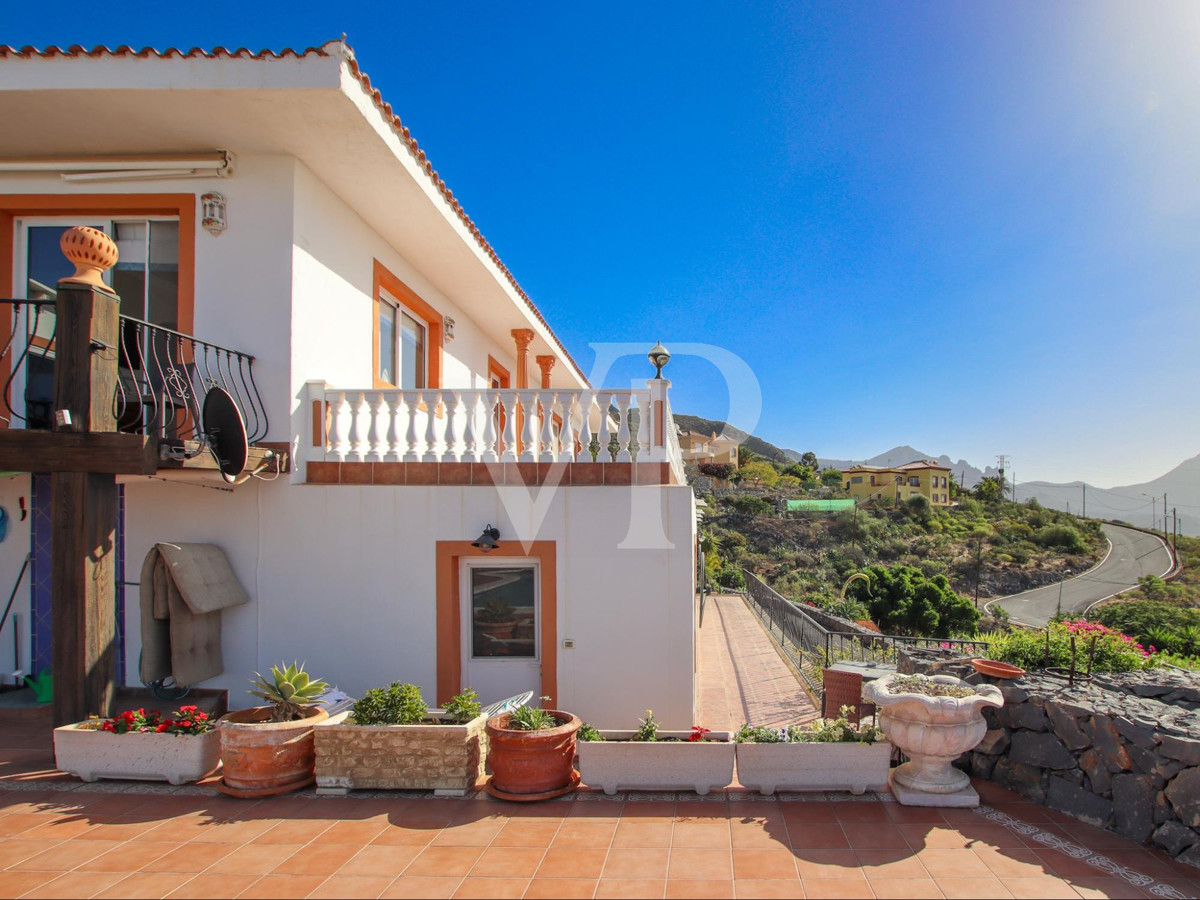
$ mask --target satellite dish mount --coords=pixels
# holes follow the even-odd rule
[[[233,397],[222,388],[215,386],[209,389],[204,398],[202,409],[203,430],[210,450],[226,483],[234,484],[245,468],[248,457],[248,446],[246,429],[241,414]]]

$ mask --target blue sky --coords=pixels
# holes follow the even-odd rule
[[[301,47],[346,34],[365,70],[408,125],[471,215],[587,371],[596,340],[717,344],[748,361],[763,387],[760,421],[744,422],[713,365],[678,355],[668,368],[675,410],[733,420],[780,445],[829,457],[867,457],[904,443],[982,465],[1007,452],[1019,481],[1084,479],[1103,486],[1151,479],[1200,450],[1195,391],[1200,379],[1200,7],[1190,4],[1077,2],[735,4],[242,4],[203,14],[194,3],[114,4],[63,11],[44,5],[0,10],[0,39],[15,44]],[[610,384],[645,376],[640,360],[619,370]]]

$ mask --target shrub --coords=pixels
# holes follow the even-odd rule
[[[1159,649],[1166,649],[1176,653],[1189,654],[1200,652],[1200,643],[1191,640],[1192,629],[1200,628],[1200,609],[1184,607],[1162,600],[1141,600],[1119,601],[1096,608],[1090,617],[1095,621],[1132,636],[1144,644],[1153,643]]]
[[[1034,538],[1038,544],[1044,547],[1061,549],[1070,553],[1081,553],[1086,551],[1086,545],[1082,537],[1076,529],[1068,525],[1048,525],[1037,530]]]
[[[420,689],[413,684],[394,682],[385,688],[376,688],[366,691],[363,696],[354,703],[352,714],[357,725],[392,725],[413,724],[421,722],[426,716],[428,709],[421,696]]]
[[[724,481],[728,480],[736,471],[736,467],[728,463],[722,463],[700,462],[697,467],[700,473],[708,477]]]
[[[1039,631],[1023,630],[988,634],[983,637],[988,645],[988,653],[991,658],[1029,669],[1041,668],[1045,666],[1068,668],[1071,664],[1071,637],[1076,639],[1076,669],[1081,672],[1086,671],[1092,638],[1096,639],[1092,670],[1096,672],[1123,672],[1146,668],[1154,664],[1151,653],[1133,638],[1095,622],[1079,621],[1054,622],[1047,628]]]
[[[756,496],[735,496],[727,499],[728,506],[740,514],[751,516],[761,516],[770,515],[775,512],[774,506],[768,501]]]
[[[469,722],[478,717],[482,711],[482,707],[478,700],[478,693],[472,689],[467,689],[455,696],[445,704],[444,710],[448,718],[457,723],[461,724]]]
[[[727,565],[721,569],[717,574],[716,579],[717,584],[728,589],[740,591],[745,590],[746,584],[744,576],[742,572],[739,568]]]
[[[881,567],[872,565],[865,570],[870,584],[858,580],[849,586],[847,595],[867,607],[871,619],[886,633],[946,638],[956,634],[974,634],[980,614],[969,600],[954,592],[945,576],[938,575],[928,578],[919,570],[908,566]]]

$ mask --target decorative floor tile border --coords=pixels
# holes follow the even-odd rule
[[[986,805],[981,805],[973,811],[987,818],[1037,842],[1097,869],[1100,874],[1121,878],[1133,886],[1144,889],[1156,897],[1168,898],[1168,900],[1188,900],[1187,896],[1172,886],[1158,881],[1151,877],[1119,864],[1098,852],[1066,840],[1041,828],[1037,825],[1028,823]]]

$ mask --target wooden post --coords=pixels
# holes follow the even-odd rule
[[[116,476],[89,472],[57,472],[52,475],[52,551],[53,715],[56,725],[80,720],[92,715],[110,716],[115,683],[117,649],[115,616]],[[58,282],[54,409],[70,411],[71,424],[56,424],[56,431],[116,432],[114,403],[119,353],[119,297],[99,283],[80,283],[78,277]],[[116,262],[115,246],[108,267]]]

